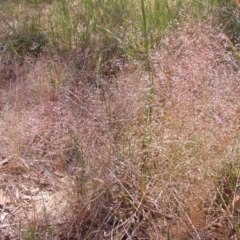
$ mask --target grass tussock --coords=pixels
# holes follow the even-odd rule
[[[209,17],[201,20],[196,18],[197,11],[206,14],[210,6],[199,2],[165,1],[130,1],[126,4],[119,1],[14,1],[2,4],[2,10],[11,3],[12,20],[6,11],[0,16],[1,25],[0,106],[0,208],[0,235],[7,239],[196,239],[237,239],[239,235],[239,163],[239,112],[240,108],[239,61],[229,45],[229,39],[216,25],[215,18]],[[133,15],[131,8],[136,10]]]

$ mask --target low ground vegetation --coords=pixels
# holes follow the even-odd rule
[[[240,235],[239,218],[238,213],[240,204],[239,181],[240,171],[239,161],[240,139],[239,129],[240,111],[240,95],[238,1],[223,2],[219,1],[131,1],[125,2],[116,0],[100,1],[31,0],[25,1],[1,1],[0,27],[1,49],[0,62],[0,235],[0,239],[22,239],[26,240],[47,239],[167,239],[238,239]]]

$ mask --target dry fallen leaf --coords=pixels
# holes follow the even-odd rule
[[[5,160],[0,161],[0,165],[4,165],[4,164],[8,163],[8,159],[3,159]]]
[[[0,190],[0,207],[3,207],[4,203],[4,192],[1,188]]]
[[[5,212],[2,212],[0,215],[0,222],[3,223],[7,215],[8,217],[9,213]],[[1,226],[2,228],[2,223]]]

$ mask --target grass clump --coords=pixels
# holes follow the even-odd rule
[[[239,223],[239,201],[240,197],[239,190],[239,162],[240,161],[236,160],[229,163],[223,163],[223,165],[218,175],[219,178],[217,182],[217,194],[216,199],[218,204],[223,208],[225,213],[226,213],[226,217],[228,220],[229,227],[232,231],[229,231],[229,237],[239,237],[240,232]]]
[[[240,29],[239,20],[240,6],[239,2],[236,0],[231,0],[233,1],[221,2],[221,0],[218,6],[215,10],[216,17],[215,22],[223,31],[226,35],[228,39],[229,43],[229,50],[233,51],[239,58],[239,52],[238,54],[239,49],[240,37]]]
[[[43,50],[48,41],[43,29],[42,25],[40,10],[40,6],[37,2],[33,5],[23,2],[17,2],[12,2],[12,8],[9,13],[13,15],[11,19],[9,19],[9,14],[3,13],[1,18],[2,26],[1,32],[2,37],[2,49],[5,53],[10,52],[14,56],[18,58],[24,59],[26,55],[31,55],[37,57]],[[26,10],[24,13],[22,9]]]
[[[217,183],[217,188],[219,192],[218,195],[217,199],[220,203],[225,209],[230,205],[235,195],[239,193],[239,185],[238,187],[239,181],[239,163],[236,159],[236,161],[228,163],[223,164],[222,168],[219,173],[219,179]]]
[[[142,30],[142,26],[141,1],[133,1],[125,3],[117,0],[110,0],[102,2],[98,2],[90,0],[84,1],[35,1],[25,2],[20,1],[12,2],[12,8],[11,13],[13,16],[12,22],[5,13],[1,20],[4,26],[2,34],[6,39],[3,44],[3,48],[15,51],[16,55],[25,56],[33,52],[37,55],[46,48],[46,51],[56,51],[61,54],[64,52],[72,55],[76,57],[75,51],[83,53],[90,50],[90,53],[96,56],[91,58],[91,66],[97,66],[100,75],[111,77],[116,75],[122,68],[122,63],[131,60],[144,58],[144,42],[145,37]],[[150,1],[146,3],[145,9],[147,21],[147,28],[150,48],[157,46],[162,35],[167,27],[174,24],[174,20],[178,20],[182,17],[178,13],[184,8],[184,4],[180,1],[175,1],[170,4],[167,0],[162,1]]]
[[[26,35],[18,34],[20,35],[15,35],[11,40],[10,51],[12,51],[18,55],[19,56],[32,55],[37,57],[43,50],[44,46],[47,44],[47,40],[45,35],[44,34],[32,35]]]
[[[229,159],[238,159],[239,144],[236,138],[239,121],[239,62],[226,47],[228,42],[220,30],[212,24],[216,15],[209,15],[211,10],[219,9],[220,3],[189,1],[131,1],[125,2],[117,0],[95,1],[91,0],[79,1],[11,1],[13,22],[6,11],[1,16],[1,36],[3,47],[1,52],[0,127],[1,138],[0,143],[0,206],[3,206],[4,235],[28,239],[226,239],[230,231],[237,228],[237,218],[226,212],[237,194],[238,176],[238,162],[229,163]]]

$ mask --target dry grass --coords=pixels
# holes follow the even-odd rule
[[[0,167],[0,207],[0,233],[12,239],[214,239],[226,239],[231,229],[237,229],[229,215],[216,199],[217,194],[216,183],[221,177],[219,171],[224,163],[235,161],[239,158],[239,132],[240,100],[239,63],[227,48],[225,39],[218,29],[214,29],[209,21],[202,23],[187,24],[166,36],[161,43],[161,48],[151,54],[154,68],[154,76],[155,86],[152,122],[146,121],[148,76],[141,66],[133,71],[128,65],[123,66],[124,71],[116,78],[109,80],[97,79],[98,86],[78,80],[67,60],[57,56],[51,57],[44,55],[37,60],[27,59],[22,66],[11,62],[11,71],[9,65],[2,64],[1,71]]]

